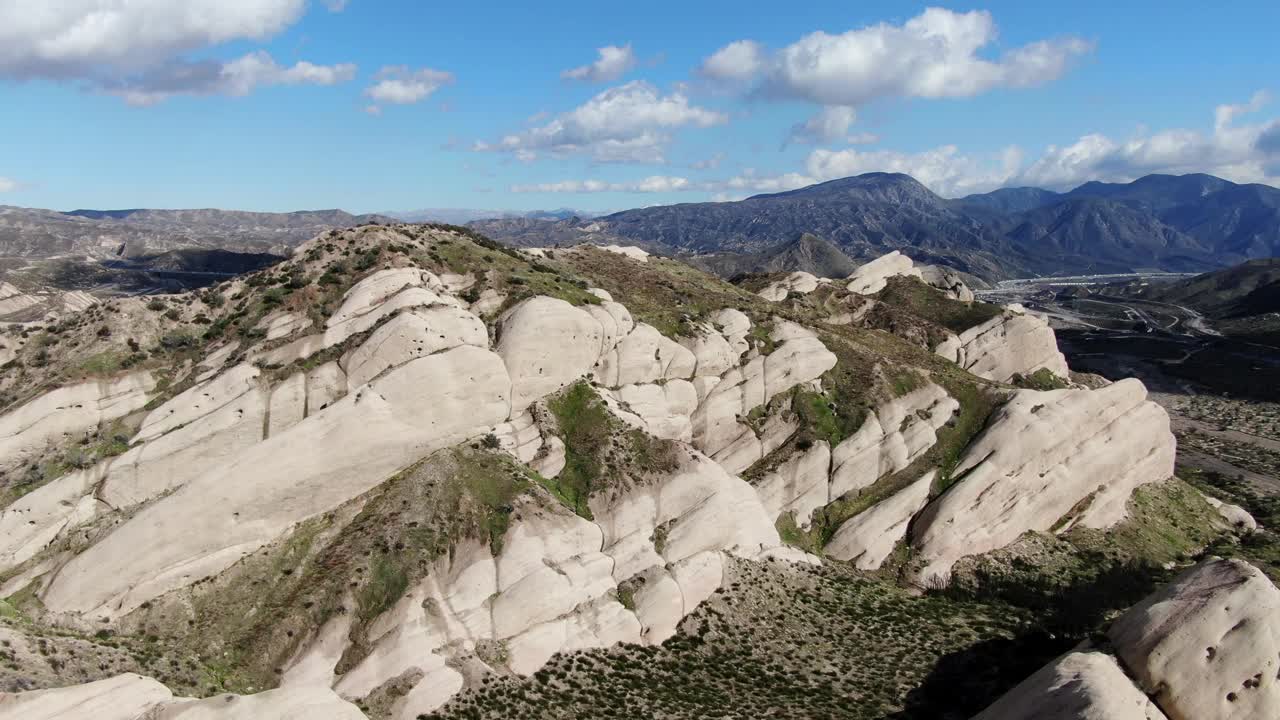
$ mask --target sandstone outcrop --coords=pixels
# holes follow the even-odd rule
[[[153,679],[132,673],[115,676],[104,680],[61,688],[15,693],[0,693],[0,720],[139,720],[148,713],[173,700],[170,689]]]
[[[1028,375],[1043,368],[1064,379],[1070,375],[1065,358],[1058,348],[1055,333],[1042,318],[1016,309],[1008,309],[998,316],[946,339],[935,348],[935,352],[980,377],[1000,382],[1009,382],[1015,374]]]
[[[1258,569],[1243,561],[1215,559],[1203,562],[1179,576],[1168,586],[1136,605],[1112,624],[1107,634],[1121,660],[1171,720],[1217,720],[1280,717],[1280,592]]]
[[[591,314],[562,300],[538,295],[525,301],[508,311],[500,321],[500,332],[496,351],[505,363],[512,382],[511,395],[512,411],[517,413],[537,399],[566,386],[587,373],[601,357],[603,334],[602,326]]]
[[[913,543],[920,566],[913,579],[924,586],[946,582],[951,565],[960,558],[1006,546],[1026,531],[1053,529],[1076,505],[1085,504],[1077,517],[1067,519],[1064,528],[1076,523],[1095,528],[1107,528],[1126,517],[1125,505],[1134,487],[1169,478],[1173,472],[1175,443],[1165,410],[1147,399],[1143,384],[1131,378],[1097,390],[1020,391],[994,413],[983,433],[966,449],[953,473],[960,480],[925,509],[915,524]]]
[[[774,302],[784,301],[791,293],[800,294],[807,294],[816,290],[820,282],[818,278],[809,272],[798,271],[792,273],[780,280],[772,282],[758,293],[764,299]]]
[[[932,265],[919,266],[922,281],[940,290],[951,299],[963,302],[971,302],[975,299],[975,295],[958,273],[944,266]]]
[[[865,570],[874,570],[879,568],[893,551],[898,542],[905,537],[911,520],[927,503],[936,472],[929,471],[908,486],[846,521],[839,528],[823,550],[829,557],[852,562],[859,568]]]
[[[70,437],[90,431],[103,423],[122,417],[143,407],[156,384],[151,372],[144,371],[127,375],[112,381],[92,381],[66,386],[39,396],[0,417],[0,470],[10,470],[43,453],[47,448],[61,444]]]
[[[895,250],[857,268],[846,280],[847,290],[862,295],[876,294],[886,286],[889,277],[902,276],[921,278],[921,272],[913,263],[909,257]]]
[[[1225,503],[1211,496],[1203,495],[1205,500],[1233,529],[1243,533],[1250,533],[1258,530],[1258,524],[1251,514],[1243,508],[1234,504]]]
[[[972,720],[1166,720],[1165,715],[1125,674],[1112,656],[1098,652],[1072,652],[1057,659],[1022,682]]]

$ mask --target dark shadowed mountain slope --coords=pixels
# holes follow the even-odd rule
[[[1152,286],[1144,295],[1153,300],[1187,305],[1209,316],[1222,319],[1280,313],[1280,257],[1248,261],[1240,265],[1182,280]]]
[[[1067,197],[1103,197],[1151,214],[1166,224],[1194,238],[1211,250],[1217,264],[1234,264],[1248,259],[1280,255],[1280,189],[1260,184],[1236,184],[1203,173],[1182,176],[1150,175],[1127,184],[1088,183],[1068,193]]]
[[[745,254],[723,253],[681,257],[692,265],[724,277],[731,277],[741,273],[765,273],[791,271],[805,271],[820,277],[843,278],[852,273],[858,264],[852,260],[837,246],[811,233],[804,233],[794,241],[765,254]]]
[[[1042,261],[1084,273],[1104,273],[1155,268],[1180,271],[1199,271],[1214,267],[1213,252],[1194,238],[1166,225],[1153,215],[1120,203],[1094,198],[1078,198],[1065,201],[1017,215],[1016,223],[1006,232],[1009,238]]]
[[[955,205],[967,212],[987,211],[999,214],[1018,213],[1036,209],[1054,203],[1061,199],[1062,195],[1052,191],[1034,187],[1019,187],[1015,188],[1003,188],[987,193],[970,195],[954,201]]]

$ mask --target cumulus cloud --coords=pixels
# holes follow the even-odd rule
[[[973,96],[998,88],[1022,88],[1045,84],[1063,75],[1074,60],[1092,50],[1092,43],[1076,37],[1041,40],[1009,50],[995,57],[983,52],[997,39],[997,28],[990,13],[983,11],[959,13],[939,8],[930,8],[901,25],[881,23],[836,34],[817,31],[773,52],[753,40],[738,40],[720,49],[703,62],[698,73],[712,80],[751,88],[751,95],[760,99],[799,100],[824,106],[823,112],[792,130],[791,141],[832,141],[845,133],[856,108],[883,98],[956,98]]]
[[[0,193],[13,191],[17,189],[18,183],[15,181],[5,177],[0,176]]]
[[[730,43],[704,60],[699,69],[701,75],[714,80],[736,82],[748,81],[756,76],[765,65],[765,49],[762,44],[751,40],[741,40]]]
[[[593,82],[610,82],[618,79],[635,66],[637,61],[631,45],[620,46],[606,46],[597,49],[598,59],[593,63],[566,70],[561,73],[561,78],[566,79]]]
[[[1069,188],[1089,180],[1129,181],[1150,173],[1182,174],[1200,172],[1216,175],[1232,181],[1280,184],[1280,118],[1252,124],[1236,124],[1242,115],[1259,112],[1270,99],[1265,93],[1257,93],[1248,103],[1220,105],[1214,110],[1214,125],[1211,132],[1188,129],[1172,129],[1136,135],[1126,140],[1116,140],[1101,134],[1088,134],[1065,146],[1052,145],[1018,177],[1019,182],[1058,189]]]
[[[306,0],[185,0],[47,0],[36,7],[25,0],[0,0],[0,78],[22,81],[40,79],[71,82],[93,90],[114,93],[135,104],[152,104],[172,95],[242,94],[260,86],[287,84],[331,84],[348,80],[354,75],[354,65],[317,65],[306,61],[281,68],[264,52],[253,52],[227,63],[210,60],[194,61],[183,58],[186,53],[232,41],[267,39],[296,22],[306,10]]]
[[[831,106],[824,108],[804,122],[793,125],[788,140],[790,142],[815,144],[832,142],[848,137],[848,130],[856,118],[856,112],[854,108],[846,106]]]
[[[260,87],[279,85],[331,85],[349,81],[355,76],[356,66],[352,64],[320,65],[302,61],[288,67],[280,66],[266,51],[256,51],[226,63],[174,61],[143,74],[119,81],[103,81],[99,89],[121,97],[131,104],[141,106],[153,105],[175,95],[215,95],[245,96]]]
[[[427,68],[413,70],[405,66],[388,66],[381,69],[374,77],[374,84],[365,89],[364,94],[376,102],[394,104],[414,104],[426,99],[441,87],[454,81],[454,77],[451,73]]]
[[[516,193],[588,193],[611,192],[654,193],[682,191],[696,189],[694,184],[686,178],[673,176],[651,176],[641,180],[628,182],[608,182],[597,180],[571,180],[546,183],[514,185],[509,189]]]
[[[544,152],[557,156],[584,154],[599,162],[632,162],[661,163],[665,161],[664,149],[670,141],[669,132],[682,127],[708,127],[725,123],[729,120],[724,114],[690,104],[688,97],[678,91],[663,95],[654,85],[641,81],[633,81],[601,92],[579,107],[556,116],[543,125],[508,135],[495,142],[476,142],[473,150],[506,152],[532,159]]]

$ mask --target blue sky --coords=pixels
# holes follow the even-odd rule
[[[1280,183],[1280,66],[1274,53],[1280,3],[999,2],[934,8],[901,2],[806,2],[767,7],[724,2],[434,4],[411,0],[185,0],[43,0],[0,0],[0,204],[55,208],[196,207],[278,210],[342,207],[356,212],[427,207],[607,209],[739,197],[872,170],[906,171],[948,197],[1020,183],[1065,188],[1089,179],[1127,180],[1151,172],[1211,172],[1239,181]]]

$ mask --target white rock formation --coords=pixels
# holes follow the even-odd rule
[[[908,486],[846,521],[841,525],[824,549],[828,556],[841,560],[853,562],[860,570],[877,570],[890,555],[898,542],[904,538],[911,520],[928,502],[930,489],[937,472],[929,471]]]
[[[225,465],[214,467],[165,498],[148,507],[69,562],[46,587],[42,597],[50,610],[114,618],[165,592],[219,572],[297,523],[357,496],[419,458],[473,436],[507,418],[510,410],[510,379],[499,356],[484,349],[464,346],[409,362],[281,434],[253,446]]]
[[[595,373],[599,382],[610,387],[672,379],[692,377],[698,361],[690,350],[663,335],[650,325],[638,322],[632,331],[620,340],[614,348],[604,354]]]
[[[921,278],[921,272],[914,265],[910,258],[895,250],[857,268],[847,279],[847,290],[862,295],[870,295],[878,292],[886,286],[888,278],[896,276],[904,276]]]
[[[263,317],[254,328],[265,332],[265,340],[269,341],[279,339],[307,329],[312,326],[312,321],[304,315],[294,312],[279,310]]]
[[[93,682],[59,688],[16,693],[0,693],[0,720],[140,720],[149,712],[157,709],[174,700],[171,691],[156,680],[136,674],[128,673]]]
[[[1171,720],[1238,720],[1280,717],[1280,592],[1261,571],[1243,561],[1214,559],[1203,562],[1179,576],[1171,584],[1133,607],[1113,624],[1107,634],[1121,660]]]
[[[303,688],[281,688],[250,695],[219,695],[201,700],[178,700],[165,705],[144,720],[320,720],[366,720],[366,716],[354,705],[344,700],[327,688],[307,687]]]
[[[832,501],[854,491],[868,487],[884,476],[904,469],[937,443],[937,432],[961,407],[942,387],[930,382],[923,387],[878,406],[855,433],[833,449],[830,497]]]
[[[626,385],[614,390],[602,390],[601,395],[614,413],[629,424],[659,438],[692,442],[692,428],[691,417],[698,405],[698,397],[694,385],[686,380],[672,380],[660,385],[655,384]]]
[[[642,262],[647,262],[650,253],[636,246],[621,246],[620,245],[607,245],[597,246],[602,250],[622,255],[628,258]]]
[[[1219,515],[1234,529],[1239,532],[1250,533],[1257,530],[1258,526],[1256,521],[1248,511],[1238,505],[1225,503],[1211,496],[1202,495],[1207,503],[1216,510]]]
[[[774,302],[784,301],[791,293],[800,294],[807,294],[816,290],[820,283],[819,279],[810,273],[802,271],[796,271],[782,279],[771,283],[758,293],[764,299]]]
[[[1049,530],[1082,501],[1089,501],[1080,514],[1064,526],[1080,523],[1088,527],[1106,528],[1126,517],[1125,505],[1132,491],[1141,484],[1165,480],[1173,474],[1175,442],[1165,410],[1147,399],[1145,387],[1136,379],[1128,379],[1097,390],[1020,391],[994,413],[983,433],[968,447],[954,471],[959,481],[925,509],[916,521],[913,542],[921,566],[912,579],[923,586],[945,582],[952,564],[960,558],[1004,547],[1029,530]]]
[[[978,715],[972,720],[1166,720],[1165,715],[1125,674],[1112,656],[1097,652],[1072,652],[1059,658],[1023,681]]]
[[[793,513],[795,521],[800,527],[809,527],[813,512],[830,503],[829,480],[831,461],[831,448],[826,441],[816,441],[808,450],[796,452],[778,466],[756,481],[754,485],[769,516],[775,520],[784,513]]]
[[[115,380],[92,381],[66,386],[41,395],[0,416],[0,471],[8,471],[41,454],[51,446],[58,446],[70,437],[88,432],[102,423],[117,419],[143,407],[156,383],[149,371],[127,374]]]
[[[511,409],[513,414],[520,412],[536,400],[570,384],[587,373],[599,359],[602,351],[603,331],[600,323],[589,313],[562,300],[538,295],[512,308],[501,319],[496,352],[505,363],[511,379]]]
[[[1046,321],[1037,316],[1007,308],[1002,314],[955,336],[949,337],[935,348],[935,352],[980,377],[1000,382],[1009,382],[1014,374],[1028,375],[1041,368],[1048,369],[1061,378],[1068,378],[1069,370],[1065,358],[1058,348],[1055,334]]]
[[[973,291],[969,288],[960,275],[952,269],[943,266],[933,265],[919,266],[922,281],[940,290],[949,298],[963,302],[972,302],[975,298]]]

